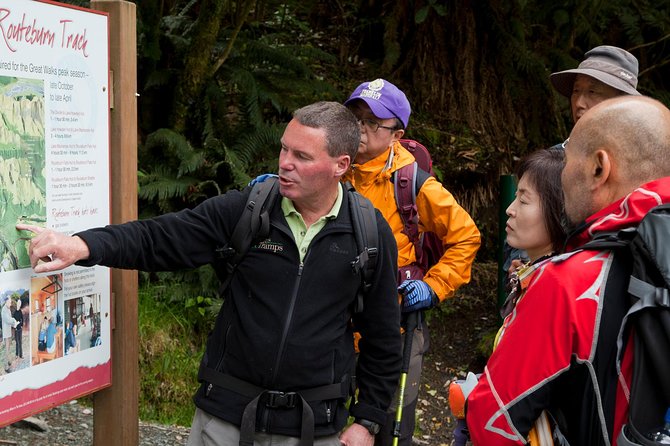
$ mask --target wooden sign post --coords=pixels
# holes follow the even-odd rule
[[[109,13],[110,73],[110,98],[111,114],[110,118],[111,188],[111,222],[115,224],[137,219],[137,73],[136,4],[121,0],[92,0],[91,8]],[[112,386],[94,394],[94,444],[102,446],[111,445],[139,445],[138,402],[139,398],[138,333],[138,275],[136,271],[122,270],[112,270]]]

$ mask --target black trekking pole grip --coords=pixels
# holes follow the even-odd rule
[[[401,424],[404,399],[404,394],[406,386],[406,381],[411,360],[411,354],[414,331],[418,324],[419,312],[415,311],[407,314],[405,329],[405,336],[403,348],[403,354],[401,372],[398,391],[398,395],[395,420],[394,420],[392,433],[393,439],[393,446],[397,446],[399,438],[401,434]]]
[[[414,311],[407,314],[406,322],[404,328],[405,332],[405,336],[403,348],[403,357],[401,370],[403,373],[407,373],[409,369],[411,357],[411,349],[413,338],[414,332],[418,325],[420,311]]]

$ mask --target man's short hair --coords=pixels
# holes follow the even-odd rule
[[[343,155],[349,155],[353,162],[357,153],[360,142],[360,126],[354,114],[342,104],[336,102],[324,101],[320,101],[306,106],[296,110],[292,116],[301,124],[310,127],[325,130],[326,138],[326,146],[328,153],[331,157],[337,157]]]

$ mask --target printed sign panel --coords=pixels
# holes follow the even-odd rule
[[[0,347],[0,427],[111,384],[110,341],[110,271],[103,267],[86,268],[74,267],[46,274],[34,274],[27,252],[32,233],[15,229],[16,223],[27,223],[71,234],[110,223],[108,47],[108,16],[103,13],[46,1],[0,0],[0,294],[2,343]]]

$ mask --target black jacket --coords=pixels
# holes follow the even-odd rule
[[[393,234],[378,211],[379,257],[373,288],[368,292],[362,313],[352,314],[352,306],[361,281],[350,265],[358,253],[351,223],[347,194],[343,193],[342,205],[337,218],[330,220],[314,238],[302,263],[294,240],[284,217],[278,199],[271,213],[271,231],[268,239],[252,247],[239,266],[225,294],[224,304],[209,339],[203,363],[209,367],[264,389],[283,391],[297,391],[340,382],[352,374],[355,362],[352,321],[363,336],[356,374],[359,401],[351,406],[351,415],[383,423],[397,383],[401,357],[399,330],[399,310],[395,280],[397,250]],[[89,246],[91,257],[81,265],[102,265],[151,271],[189,268],[216,262],[216,248],[225,244],[239,218],[249,193],[248,187],[244,192],[233,191],[205,201],[194,209],[164,215],[153,219],[85,231],[78,234]],[[195,397],[196,405],[207,412],[239,426],[248,397],[234,391],[203,383]],[[309,401],[314,412],[317,436],[335,434],[348,420],[343,400],[337,401]],[[296,436],[300,434],[300,410],[260,410],[258,430]]]

